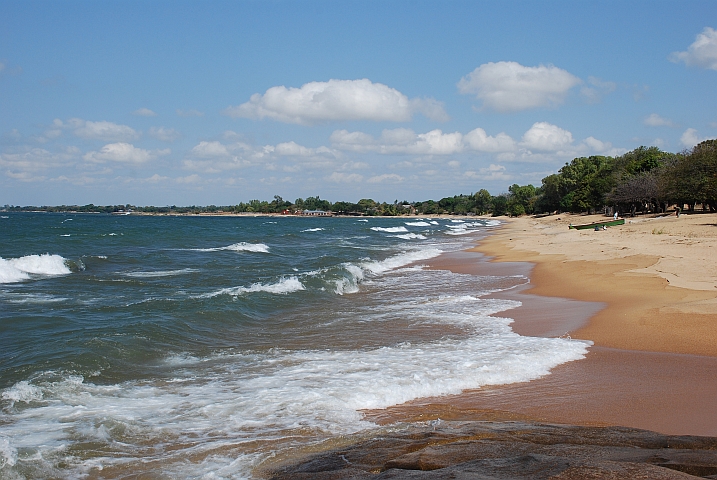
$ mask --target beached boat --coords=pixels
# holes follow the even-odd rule
[[[596,227],[600,228],[604,226],[612,226],[621,225],[625,223],[625,219],[623,217],[622,219],[610,220],[603,221],[586,224],[575,225],[571,224],[569,225],[569,229],[576,229],[580,230],[585,229],[593,229]]]

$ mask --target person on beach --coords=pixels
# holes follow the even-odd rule
[[[617,210],[616,209],[613,215],[613,219],[616,220],[617,220],[618,216]]]

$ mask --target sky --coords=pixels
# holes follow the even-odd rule
[[[717,2],[709,1],[340,1],[146,1],[0,0],[0,205],[122,204],[147,205],[231,205],[256,199],[320,197],[332,201],[418,201],[488,190],[495,196],[514,184],[538,184],[577,156],[618,155],[643,145],[675,153],[717,136]]]

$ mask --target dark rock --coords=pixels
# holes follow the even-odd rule
[[[537,480],[634,479],[664,480],[698,478],[717,478],[717,437],[669,436],[647,431],[618,427],[585,427],[519,422],[443,421],[437,426],[410,425],[400,430],[383,431],[379,437],[368,440],[363,437],[350,446],[316,455],[293,464],[275,466],[257,474],[274,480],[297,479],[337,480],[352,479],[433,479],[444,478],[482,480],[533,479]]]

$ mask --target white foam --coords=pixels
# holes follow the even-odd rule
[[[451,220],[452,223],[465,223],[464,220]]]
[[[361,219],[356,221],[360,222],[368,222],[368,220],[366,219]]]
[[[376,275],[419,261],[433,258],[441,254],[443,250],[433,247],[424,249],[411,251],[398,254],[381,261],[374,261],[362,262],[361,267],[365,270]]]
[[[122,273],[123,276],[134,278],[154,278],[163,277],[174,276],[197,272],[200,270],[192,268],[185,268],[177,270],[155,271],[139,271]]]
[[[501,224],[501,222],[497,220],[489,220],[486,222],[486,226],[497,226]]]
[[[409,232],[406,228],[402,226],[397,226],[399,227],[370,227],[371,230],[390,233],[394,233]]]
[[[60,234],[61,237],[69,237],[72,235],[70,234]]]
[[[260,253],[269,253],[269,247],[265,244],[261,243],[255,244],[244,242],[241,242],[223,247],[208,248],[198,249],[189,249],[195,251],[207,252],[226,251],[244,251]]]
[[[269,284],[255,283],[248,287],[238,287],[226,288],[213,292],[197,296],[194,298],[212,298],[221,295],[239,296],[249,293],[265,292],[275,294],[286,294],[298,291],[305,290],[304,286],[296,276],[292,276],[287,278],[281,278],[278,282]]]
[[[60,255],[43,254],[41,255],[29,255],[18,258],[4,259],[0,257],[0,283],[14,283],[31,279],[33,275],[44,277],[66,275],[72,272],[66,264],[66,260]]]
[[[325,229],[323,228],[310,228],[308,229],[302,230],[302,232],[311,232],[322,231]]]
[[[407,225],[410,226],[414,226],[427,227],[431,225],[430,223],[423,221],[418,221],[414,222],[404,222],[406,226]]]
[[[64,297],[57,297],[52,295],[42,294],[30,294],[20,294],[12,295],[10,299],[6,300],[10,303],[19,304],[39,304],[56,303],[63,302],[69,300],[68,298]]]
[[[17,463],[18,454],[16,449],[10,446],[10,439],[6,437],[0,436],[0,474],[5,466],[12,467]]]
[[[436,221],[434,220],[430,222],[430,224],[434,225],[438,225],[440,224]]]
[[[585,357],[589,343],[555,338],[521,337],[510,331],[510,320],[488,316],[513,304],[502,300],[484,304],[478,299],[460,296],[418,305],[402,303],[406,316],[434,314],[443,322],[472,326],[473,330],[458,338],[354,350],[283,350],[208,357],[192,371],[191,360],[182,366],[188,370],[171,380],[158,382],[136,381],[110,385],[93,384],[75,376],[31,386],[22,381],[3,392],[3,398],[15,396],[30,404],[5,416],[3,435],[9,440],[0,444],[0,450],[9,466],[18,448],[39,451],[34,462],[63,461],[62,456],[41,454],[79,443],[96,442],[114,451],[99,461],[76,458],[68,463],[80,470],[120,463],[162,460],[163,472],[172,471],[175,478],[196,478],[219,470],[248,472],[253,461],[244,457],[212,455],[207,462],[186,462],[193,452],[218,452],[243,442],[286,437],[309,431],[341,435],[377,427],[363,419],[361,410],[384,408],[419,398],[455,394],[484,386],[527,381],[546,375],[555,365]],[[169,443],[178,448],[155,450],[156,445]],[[17,395],[9,392],[27,391],[30,386],[33,393]]]
[[[423,240],[427,238],[424,235],[412,233],[406,233],[408,234],[391,235],[391,237],[399,238],[407,240],[414,239],[419,239]]]

